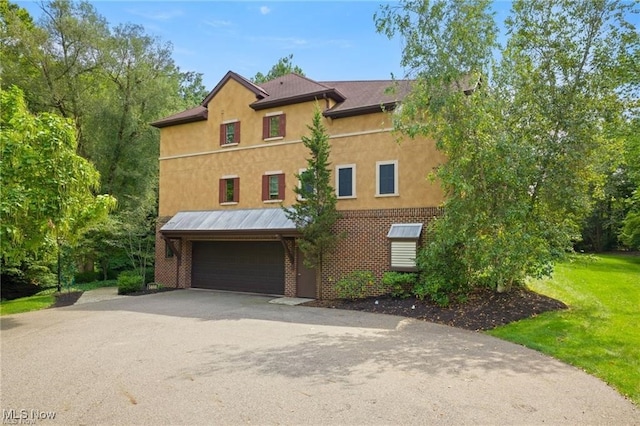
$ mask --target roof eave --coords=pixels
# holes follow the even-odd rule
[[[310,93],[306,93],[285,98],[276,99],[271,101],[269,100],[260,100],[255,102],[250,105],[251,108],[257,111],[275,107],[300,103],[328,98],[330,98],[338,102],[343,102],[346,98],[338,91],[334,89],[329,90],[324,90]]]
[[[331,109],[323,112],[323,116],[331,118],[344,118],[348,117],[368,114],[389,111],[395,109],[398,103],[397,101],[393,101],[374,105],[369,105],[353,108],[341,110],[332,111]]]
[[[218,230],[160,230],[160,234],[167,236],[198,235],[198,236],[233,235],[259,235],[263,236],[268,235],[274,235],[272,236],[280,235],[284,237],[293,236],[299,236],[300,232],[296,229],[286,228],[281,229],[250,229]]]
[[[228,81],[232,79],[240,84],[255,94],[256,98],[260,99],[269,95],[266,91],[240,75],[232,71],[228,71],[225,75],[209,94],[206,96],[201,105],[206,107],[208,104]]]
[[[184,124],[201,121],[206,121],[208,117],[208,109],[201,112],[192,116],[183,117],[172,119],[164,119],[160,120],[150,123],[150,125],[157,128],[161,128],[168,127],[176,125]]]

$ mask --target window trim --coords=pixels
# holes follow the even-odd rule
[[[335,166],[335,187],[336,195],[337,199],[353,199],[357,198],[356,189],[356,172],[357,168],[355,163],[351,164],[344,164]],[[339,170],[349,168],[352,170],[352,174],[351,191],[352,195],[348,196],[340,196],[339,193],[340,188],[339,181]]]
[[[263,173],[262,178],[262,199],[263,203],[279,203],[284,201],[286,188],[285,183],[285,174],[281,171],[268,171]],[[269,185],[271,176],[278,176],[278,198],[274,199],[270,199],[270,189]]]
[[[241,136],[241,128],[239,119],[224,120],[220,125],[220,147],[226,147],[235,146],[239,145]],[[234,127],[234,137],[233,142],[227,142],[227,129],[232,123]]]
[[[263,130],[262,139],[265,141],[271,141],[284,139],[286,135],[286,114],[282,111],[277,111],[275,112],[266,113],[263,117]],[[279,123],[278,134],[274,136],[271,135],[271,120],[275,117],[279,117]]]
[[[237,205],[239,202],[239,194],[240,188],[238,175],[222,175],[219,180],[219,204],[223,206],[230,205]],[[228,180],[233,180],[234,185],[232,201],[228,201],[226,195],[227,188],[226,188]]]
[[[375,192],[375,197],[390,197],[399,196],[398,166],[398,160],[387,160],[383,161],[376,161],[376,181],[375,183],[376,187]],[[394,192],[390,193],[380,194],[380,166],[386,165],[390,165],[390,164],[394,165]]]

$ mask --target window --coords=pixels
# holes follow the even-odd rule
[[[299,169],[298,178],[299,176],[298,188],[303,192],[298,194],[298,200],[305,200],[304,195],[312,194],[314,190],[313,177],[312,171],[305,169]]]
[[[387,237],[390,241],[390,268],[394,271],[416,271],[416,256],[418,243],[423,225],[422,223],[401,223],[399,224],[392,224],[388,233]]]
[[[174,257],[174,253],[169,244],[165,239],[165,258],[172,258]]]
[[[392,161],[381,161],[376,163],[376,196],[394,196],[398,195],[398,173],[397,160]]]
[[[336,166],[336,180],[337,198],[356,198],[356,193],[355,189],[356,187],[356,175],[356,168],[355,164],[351,164],[345,165]]]
[[[273,138],[284,138],[286,131],[286,117],[284,113],[279,112],[277,113],[272,113],[264,117],[263,118],[263,139],[265,140]]]
[[[220,127],[220,145],[238,144],[240,141],[240,122],[236,120],[228,122],[222,123]]]
[[[269,172],[264,174],[262,178],[262,197],[263,201],[280,201],[284,200],[285,179],[285,175],[280,172]]]
[[[239,178],[236,176],[223,176],[219,182],[219,200],[220,204],[237,203],[239,202]]]

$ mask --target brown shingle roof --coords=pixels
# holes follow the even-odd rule
[[[381,111],[383,108],[387,110],[392,109],[407,95],[411,87],[411,82],[406,80],[393,81],[391,80],[375,80],[373,81],[345,81],[323,82],[322,84],[335,88],[346,96],[344,102],[339,103],[330,109],[325,111],[324,115],[332,118],[336,118]]]
[[[286,75],[264,83],[259,86],[230,70],[203,101],[201,105],[186,111],[162,119],[150,124],[156,127],[164,127],[198,121],[207,119],[207,106],[223,86],[231,79],[235,80],[254,93],[257,100],[249,106],[255,110],[259,110],[274,107],[327,98],[333,99],[337,104],[322,113],[327,117],[338,118],[393,109],[406,95],[410,91],[411,82],[406,80],[394,81],[390,80],[318,82],[294,73]],[[392,92],[387,90],[392,87],[396,88]]]
[[[167,127],[169,126],[188,123],[193,122],[206,120],[208,116],[208,109],[202,106],[198,106],[187,110],[150,123],[150,125],[159,128]]]
[[[322,84],[297,74],[291,73],[266,82],[261,86],[268,95],[263,98],[251,104],[252,109],[258,110],[278,106],[309,101],[316,99],[321,99],[328,97],[340,102],[344,101],[345,97],[334,88]]]

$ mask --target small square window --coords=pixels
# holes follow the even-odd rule
[[[226,203],[237,203],[239,200],[239,178],[234,176],[229,177],[224,177],[220,179],[219,188],[219,201],[221,204]]]
[[[285,136],[286,120],[285,114],[279,113],[274,114],[263,117],[263,139],[277,138],[281,138]]]
[[[263,175],[262,180],[262,197],[263,201],[282,201],[284,198],[284,174],[280,173],[273,172],[268,174]]]
[[[221,124],[220,129],[220,145],[238,144],[240,141],[240,121],[234,121]]]

